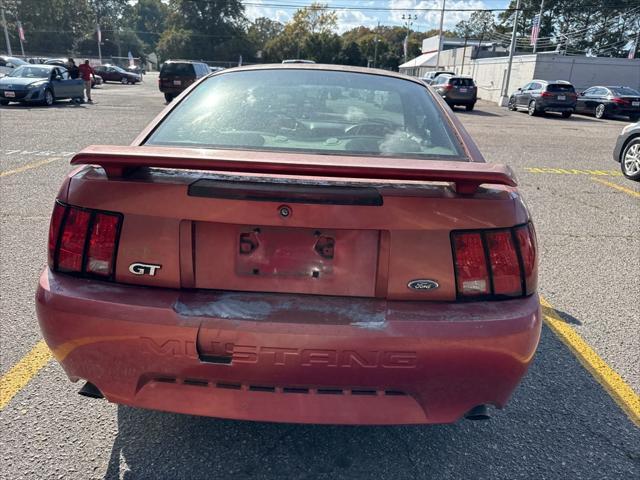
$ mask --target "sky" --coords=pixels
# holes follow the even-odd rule
[[[378,21],[383,25],[406,25],[402,18],[403,14],[411,13],[413,24],[411,28],[416,31],[425,31],[439,27],[440,15],[443,0],[320,0],[331,8],[335,8],[338,15],[338,30],[342,32],[361,25],[372,27],[376,25]],[[312,0],[243,0],[248,18],[252,20],[258,17],[267,17],[285,23],[289,20],[296,9],[310,4]],[[481,9],[506,8],[510,2],[506,0],[446,0],[446,9]],[[460,21],[468,18],[471,12],[453,11],[447,11],[445,15],[444,27],[451,29]],[[434,9],[434,11],[420,11],[411,9]],[[419,17],[413,20],[415,14]]]

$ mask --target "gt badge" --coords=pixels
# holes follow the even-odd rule
[[[139,275],[147,275],[154,276],[157,270],[161,269],[161,265],[148,264],[142,263],[133,263],[129,266],[129,270],[132,274]]]

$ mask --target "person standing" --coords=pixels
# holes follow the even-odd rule
[[[69,58],[67,64],[67,69],[69,73],[69,77],[72,79],[78,79],[80,74],[80,71],[73,58]]]
[[[93,75],[95,79],[95,73],[93,69],[90,65],[87,58],[82,65],[80,65],[79,69],[80,75],[84,83],[85,92],[87,99],[86,101],[89,103],[93,103],[91,96],[91,76]]]

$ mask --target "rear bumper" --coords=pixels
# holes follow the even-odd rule
[[[457,304],[407,302],[315,296],[181,291],[110,284],[55,274],[46,269],[40,278],[36,296],[37,315],[45,340],[71,380],[85,379],[96,385],[111,402],[153,409],[215,417],[278,422],[345,424],[409,424],[454,422],[477,404],[490,404],[503,408],[531,362],[540,337],[541,319],[537,296],[510,301]]]
[[[575,105],[545,105],[543,104],[540,108],[540,110],[547,112],[574,112],[576,107]]]

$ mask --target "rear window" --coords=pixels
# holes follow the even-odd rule
[[[611,92],[615,95],[622,96],[640,96],[640,92],[632,88],[628,87],[612,87],[610,88]]]
[[[574,87],[570,84],[548,84],[546,90],[549,92],[574,92]]]
[[[474,86],[474,83],[472,79],[468,78],[451,78],[449,82],[452,86],[470,87]]]
[[[233,72],[212,77],[203,82],[171,112],[147,140],[147,145],[161,145],[289,151],[301,151],[309,153],[413,157],[417,158],[462,157],[460,146],[445,119],[424,87],[412,81],[372,74],[318,70],[275,69],[254,71]]]
[[[195,73],[193,65],[189,63],[175,63],[166,63],[162,65],[160,75],[163,76],[167,76],[171,75],[176,76],[195,76]]]

